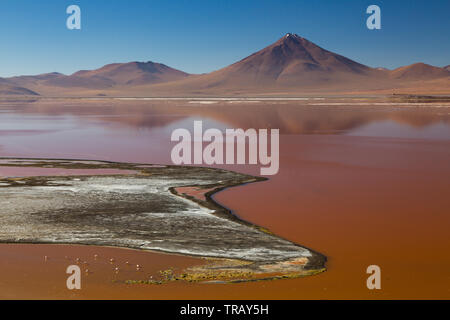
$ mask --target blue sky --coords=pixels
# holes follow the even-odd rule
[[[310,0],[87,0],[80,1],[71,0],[0,0],[0,77],[58,71],[68,74],[81,69],[94,69],[111,62],[150,61],[161,62],[175,68],[192,73],[210,72],[237,61],[277,40],[288,32],[296,33],[329,50],[373,67],[381,66],[392,68],[420,61],[439,66],[450,65],[450,1],[395,0],[387,1],[344,0],[340,1]],[[66,26],[66,8],[72,4],[80,5],[82,12],[82,30],[68,30]],[[368,30],[366,26],[366,8],[372,4],[380,5],[382,15],[382,30]]]

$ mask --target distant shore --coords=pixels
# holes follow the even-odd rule
[[[3,100],[143,100],[156,101],[160,100],[177,101],[265,101],[294,101],[336,99],[364,99],[377,100],[381,99],[398,100],[403,100],[412,102],[417,101],[450,101],[450,94],[412,94],[408,93],[400,94],[363,94],[351,93],[347,94],[316,94],[294,95],[262,95],[216,96],[124,96],[100,96],[96,95],[90,96],[44,96],[36,95],[0,95],[0,101]]]

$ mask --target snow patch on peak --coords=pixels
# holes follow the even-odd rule
[[[292,37],[293,38],[300,39],[300,38],[297,34],[293,33],[288,33],[283,37],[286,38]]]

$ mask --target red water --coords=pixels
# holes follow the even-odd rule
[[[184,298],[364,298],[402,299],[407,298],[450,298],[450,236],[450,127],[448,107],[435,108],[363,107],[332,107],[304,106],[297,102],[258,105],[226,104],[193,107],[179,102],[138,102],[101,102],[64,105],[60,102],[22,104],[11,111],[0,115],[0,124],[4,118],[17,131],[0,132],[0,156],[79,158],[170,164],[170,134],[174,128],[192,128],[193,120],[204,120],[209,127],[226,128],[280,128],[280,172],[268,181],[232,188],[217,194],[215,198],[243,218],[265,227],[281,236],[325,254],[328,258],[327,271],[320,275],[301,279],[231,285],[178,285],[164,289],[164,295],[153,288],[140,288],[119,297],[163,297]],[[382,274],[382,290],[371,291],[366,288],[366,268],[371,264],[380,265]],[[259,166],[224,166],[237,171],[258,174]],[[118,296],[103,291],[104,283],[94,296],[101,297]],[[22,130],[35,130],[28,134]]]
[[[28,167],[14,167],[0,166],[0,177],[21,177],[44,176],[68,176],[70,175],[74,176],[87,175],[103,175],[126,174],[132,174],[137,172],[130,170],[106,169],[74,169],[52,168]]]

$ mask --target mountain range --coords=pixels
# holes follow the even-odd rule
[[[20,76],[8,78],[0,78],[0,95],[82,96],[165,96],[169,97],[206,96],[248,96],[252,95],[285,96],[308,94],[359,93],[376,94],[407,93],[450,94],[450,65],[442,68],[422,63],[417,63],[392,70],[384,68],[372,68],[322,48],[310,41],[295,34],[288,33],[271,45],[231,65],[213,72],[199,75],[189,74],[160,63],[150,62],[134,62],[109,64],[95,70],[82,70],[70,75],[58,73],[50,73],[33,76]]]

